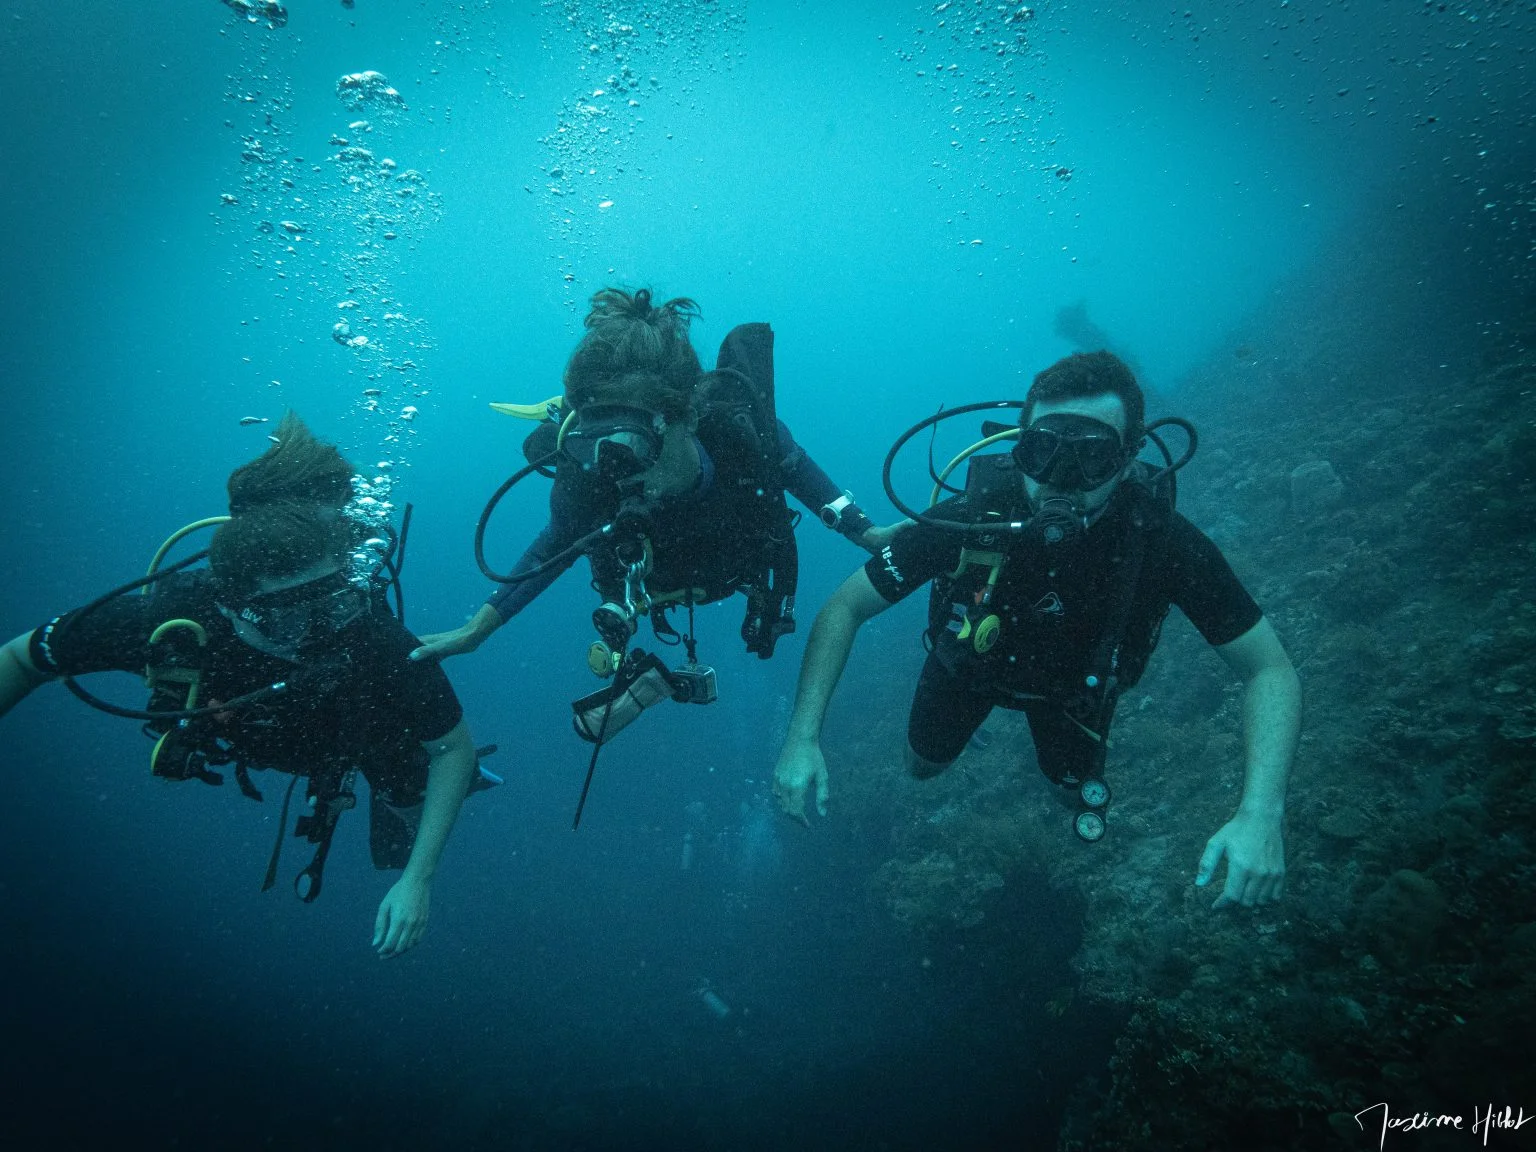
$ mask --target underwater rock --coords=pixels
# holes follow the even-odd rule
[[[1383,429],[1390,430],[1401,427],[1407,421],[1405,416],[1399,409],[1388,407],[1378,409],[1371,418],[1370,423]]]
[[[1511,932],[1506,942],[1512,957],[1517,956],[1526,963],[1526,970],[1536,970],[1536,921],[1522,925]]]
[[[1363,902],[1359,923],[1379,957],[1401,969],[1423,962],[1432,952],[1447,919],[1447,901],[1439,886],[1431,879],[1411,869],[1400,869]]]
[[[1450,1098],[1514,1100],[1527,1097],[1531,1087],[1529,1072],[1529,1038],[1536,1029],[1536,985],[1528,984],[1483,996],[1480,1011],[1464,1018],[1456,1018],[1431,1040],[1424,1068],[1431,1083]]]
[[[1318,829],[1325,834],[1340,840],[1351,841],[1367,836],[1372,820],[1357,808],[1346,808],[1331,811],[1317,823]]]
[[[1489,827],[1489,818],[1483,803],[1473,794],[1463,793],[1449,799],[1441,807],[1436,818],[1436,829],[1447,855],[1461,855],[1472,850],[1483,842]]]
[[[1527,705],[1519,708],[1502,718],[1498,726],[1497,733],[1499,739],[1509,744],[1526,748],[1536,744],[1536,708]]]
[[[1339,503],[1344,495],[1343,483],[1327,460],[1306,462],[1290,472],[1291,498],[1292,511],[1300,518],[1307,518]]]
[[[1338,995],[1329,1002],[1340,1024],[1349,1027],[1367,1028],[1369,1024],[1368,1018],[1364,1008],[1358,1001],[1348,996]]]
[[[986,893],[1005,886],[1003,878],[991,870],[971,870],[945,851],[931,851],[918,860],[888,860],[873,880],[877,890],[883,890],[884,900],[893,918],[911,930],[926,931],[944,925],[972,928],[984,919],[983,901]]]

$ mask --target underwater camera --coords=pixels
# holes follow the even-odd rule
[[[668,678],[673,690],[673,699],[679,703],[710,704],[718,698],[717,677],[714,667],[689,662],[670,672]]]

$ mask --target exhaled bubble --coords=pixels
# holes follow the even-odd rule
[[[992,188],[990,179],[1012,181],[1022,174],[1064,172],[1052,183],[1057,190],[1067,183],[1071,172],[1047,153],[1058,141],[1041,136],[1041,118],[1050,114],[1049,106],[1041,108],[1034,91],[1022,92],[1026,76],[1039,74],[1046,62],[1035,43],[1035,34],[1048,32],[1037,6],[965,0],[943,0],[930,6],[930,21],[914,30],[912,39],[893,53],[903,73],[933,93],[936,124],[941,119],[949,156],[965,153],[974,158],[969,164],[991,171],[986,179],[978,172],[967,188],[986,188],[1001,196],[1021,189]],[[932,157],[933,167],[950,170],[950,161]]]
[[[324,324],[324,309],[335,303],[330,338],[367,385],[353,403],[380,422],[385,443],[404,443],[414,432],[414,416],[429,390],[426,372],[415,358],[431,348],[426,322],[394,300],[390,281],[423,224],[436,221],[441,200],[390,137],[390,131],[409,109],[400,91],[377,69],[344,74],[334,84],[343,112],[333,130],[314,138],[313,143],[328,141],[325,163],[309,163],[293,153],[288,128],[293,106],[288,80],[295,41],[252,33],[237,42],[247,56],[230,74],[226,94],[232,110],[226,123],[238,145],[240,185],[220,195],[221,213],[245,218],[249,240],[240,246],[242,259],[280,286],[280,297]],[[287,20],[282,5],[261,0],[223,0],[234,13],[275,26]]]
[[[668,0],[658,5],[629,0],[614,0],[599,7],[574,0],[546,0],[542,7],[559,21],[550,31],[566,42],[576,80],[549,133],[539,140],[550,154],[542,167],[548,180],[523,183],[526,192],[545,197],[554,238],[581,241],[584,232],[612,202],[606,194],[622,189],[628,179],[625,152],[646,130],[645,104],[669,96],[678,103],[688,98],[696,83],[736,57],[727,38],[738,35],[744,20],[743,5],[700,0]],[[562,269],[565,283],[576,278]]]
[[[351,108],[373,106],[386,109],[395,108],[406,110],[407,106],[398,90],[394,88],[383,74],[372,70],[343,75],[337,82],[336,89],[338,97]]]
[[[250,23],[265,23],[271,28],[284,27],[289,17],[286,8],[275,0],[223,0],[224,4]]]

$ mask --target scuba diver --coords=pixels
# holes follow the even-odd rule
[[[725,336],[714,371],[704,372],[689,338],[689,325],[699,309],[685,297],[655,304],[649,291],[606,288],[593,295],[583,335],[564,370],[564,394],[536,405],[494,405],[498,410],[539,422],[523,447],[530,463],[506,482],[487,506],[477,531],[476,554],[482,571],[500,585],[471,620],[456,630],[424,637],[415,659],[441,658],[474,650],[523,609],[584,553],[602,602],[594,614],[597,637],[588,650],[589,667],[612,685],[574,704],[577,734],[600,746],[649,705],[665,698],[705,703],[715,699],[714,672],[696,660],[692,609],[743,592],[747,609],[740,633],[749,651],[767,660],[780,636],[793,631],[797,556],[788,491],[833,529],[873,555],[904,525],[877,527],[796,443],[773,407],[773,333],[767,323],[741,324]],[[485,527],[497,503],[514,484],[536,471],[553,478],[549,521],[509,574],[492,570],[484,556]],[[671,670],[630,643],[647,615],[660,642],[686,645],[687,663]],[[666,619],[672,609],[686,613],[687,634],[679,634]]]
[[[361,579],[352,564],[360,550],[385,542],[363,536],[348,509],[353,471],[335,447],[317,440],[293,413],[286,415],[268,452],[230,475],[230,515],[190,524],[162,547],[148,575],[10,641],[0,652],[0,716],[42,683],[58,677],[81,699],[114,714],[143,720],[154,743],[150,769],[159,778],[223,784],[218,767],[230,765],[243,794],[262,799],[250,773],[268,769],[291,775],[264,888],[275,880],[295,784],[307,777],[303,808],[293,834],[315,844],[314,857],[294,882],[306,903],[320,895],[324,865],[340,815],[357,803],[353,783],[359,771],[369,783],[371,846],[375,867],[404,871],[379,904],[372,944],[383,958],[401,954],[420,941],[427,924],[433,875],[466,793],[500,781],[482,769],[456,696],[441,668],[408,660],[418,642],[388,608],[388,587],[398,596],[403,533]],[[149,707],[138,711],[100,701],[75,682],[76,675],[111,670],[144,674],[150,691]],[[209,550],[160,568],[166,549],[194,529],[216,525]]]
[[[1195,882],[1205,887],[1225,858],[1226,883],[1214,906],[1264,904],[1284,894],[1283,808],[1300,729],[1300,683],[1278,636],[1213,542],[1174,509],[1177,472],[1195,453],[1194,428],[1177,417],[1144,424],[1144,395],[1130,370],[1114,355],[1102,351],[1070,355],[1036,375],[1025,400],[968,404],[929,418],[902,435],[887,457],[884,483],[896,506],[918,521],[844,582],[817,617],[806,648],[793,715],[774,775],[780,809],[803,824],[808,790],[824,817],[828,795],[827,765],[819,744],[824,715],[860,626],[932,580],[924,662],[909,713],[906,767],[918,779],[932,778],[953,763],[995,706],[1025,713],[1041,771],[1078,809],[1072,828],[1086,842],[1103,837],[1110,794],[1102,773],[1116,698],[1138,681],[1156,645],[1167,608],[1176,604],[1244,683],[1245,781],[1237,812],[1207,841]],[[935,475],[934,500],[945,490],[956,494],[921,513],[903,505],[890,482],[892,462],[907,440],[953,415],[1004,408],[1021,410],[1017,426],[984,423],[984,438]],[[1156,432],[1167,425],[1183,427],[1190,443],[1176,462]],[[1150,439],[1164,454],[1161,468],[1137,458]],[[964,489],[948,486],[947,475],[969,458]],[[982,446],[1013,441],[1009,452],[974,455]]]

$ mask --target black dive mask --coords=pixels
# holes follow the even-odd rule
[[[1020,471],[1032,480],[1061,492],[1084,492],[1097,488],[1111,480],[1126,463],[1126,454],[1119,435],[1113,426],[1085,416],[1065,413],[1056,413],[1044,416],[1022,429],[1012,454]]]
[[[575,424],[564,436],[563,451],[585,472],[595,474],[610,482],[617,483],[637,475],[652,467],[660,457],[662,448],[661,416],[647,409],[628,405],[596,403],[582,408]]]
[[[218,603],[218,610],[232,625],[237,636],[248,645],[270,655],[292,659],[305,644],[312,644],[342,630],[369,610],[369,596],[367,590],[353,582],[343,570],[300,585],[247,598],[244,602],[232,605]]]

